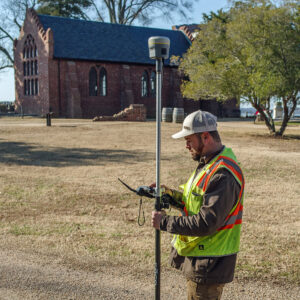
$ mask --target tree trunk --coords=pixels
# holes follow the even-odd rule
[[[287,126],[287,124],[295,110],[297,106],[297,98],[294,96],[292,96],[291,99],[283,99],[283,104],[284,114],[282,124],[279,131],[277,132],[276,133],[277,136],[283,136],[283,134]],[[289,100],[291,100],[291,101],[293,105],[291,110],[289,114],[288,109],[288,105],[287,105]]]
[[[269,130],[270,134],[274,135],[276,134],[274,121],[273,120],[270,114],[265,112],[264,109],[264,107],[257,103],[253,103],[254,108],[263,116],[264,120],[266,125]]]

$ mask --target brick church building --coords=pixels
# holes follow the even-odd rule
[[[112,115],[122,110],[132,104],[144,104],[147,109],[147,117],[155,117],[155,61],[149,58],[147,39],[152,36],[167,36],[170,40],[170,56],[182,56],[190,46],[193,38],[187,26],[177,27],[170,30],[87,21],[42,15],[38,15],[32,8],[27,13],[19,38],[14,43],[16,104],[16,110],[20,113],[35,115],[44,115],[51,110],[58,117],[81,118],[91,118],[101,115]],[[228,102],[224,105],[213,101],[195,101],[181,98],[180,85],[181,79],[176,66],[170,59],[164,62],[162,98],[162,107],[183,107],[187,113],[200,108],[211,112],[218,116],[232,116],[237,109],[235,100]]]

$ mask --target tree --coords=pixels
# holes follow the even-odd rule
[[[267,1],[257,1],[235,2],[228,12],[228,17],[225,22],[219,18],[213,17],[201,26],[201,30],[189,51],[181,62],[180,69],[190,78],[182,84],[182,89],[184,96],[196,99],[201,99],[217,98],[220,102],[233,97],[239,100],[248,102],[262,115],[271,134],[282,136],[289,120],[299,102],[300,90],[300,36],[299,7],[292,1],[281,6],[277,6]],[[280,129],[276,132],[275,124],[270,112],[270,103],[275,97],[281,101],[284,111],[283,121]]]
[[[186,19],[187,16],[192,8],[193,2],[198,0],[91,0],[93,9],[94,9],[98,20],[104,22],[108,18],[110,23],[115,23],[132,25],[134,22],[138,21],[143,24],[150,24],[154,19],[163,17],[168,19],[172,19],[171,16],[177,13]]]
[[[35,8],[37,4],[37,0],[22,0],[18,1],[14,0],[8,0],[1,3],[0,9],[1,9],[0,34],[0,70],[9,68],[13,68],[14,59],[13,56],[13,42],[18,34],[24,20],[27,9],[31,7]]]
[[[46,0],[37,0],[40,5],[38,9],[37,8],[37,13],[55,16],[59,16],[78,19],[89,19],[89,18],[85,12],[86,9],[92,5],[91,1],[89,0],[50,0],[52,1]]]

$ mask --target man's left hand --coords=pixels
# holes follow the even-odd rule
[[[165,211],[152,211],[152,225],[154,228],[159,230],[160,228],[160,223],[163,216],[167,214],[166,213]]]

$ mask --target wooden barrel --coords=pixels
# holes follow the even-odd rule
[[[182,108],[174,108],[173,113],[173,122],[176,123],[183,123],[184,117],[184,109]]]
[[[168,107],[164,107],[162,110],[162,121],[165,122],[172,122],[172,118],[173,108]]]

